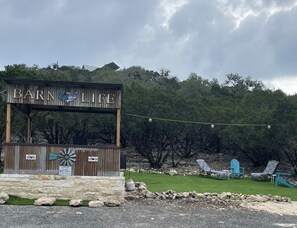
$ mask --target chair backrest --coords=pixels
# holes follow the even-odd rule
[[[236,159],[232,159],[230,162],[230,166],[232,174],[240,174],[240,164],[238,160]]]
[[[195,161],[197,162],[197,163],[202,170],[206,172],[210,172],[211,170],[211,169],[203,159],[199,159]]]
[[[270,160],[267,165],[264,171],[262,172],[265,174],[271,175],[275,173],[275,172],[278,167],[279,163],[279,161],[274,160]]]

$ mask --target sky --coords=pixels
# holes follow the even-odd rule
[[[114,62],[123,69],[133,66],[140,66],[148,70],[158,71],[163,68],[171,71],[171,75],[176,77],[181,81],[186,80],[191,73],[195,73],[205,79],[217,79],[222,83],[226,78],[227,74],[236,73],[243,77],[250,77],[254,80],[262,81],[269,89],[280,89],[289,94],[297,94],[297,0],[0,0],[0,70],[4,70],[4,66],[15,64],[37,65],[42,68],[55,63],[63,65],[80,67],[85,64],[100,67],[110,62]]]

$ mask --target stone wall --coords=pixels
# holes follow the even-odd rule
[[[99,200],[103,201],[110,200],[117,200],[123,202],[125,194],[125,180],[123,176],[115,177],[89,176],[69,176],[47,175],[11,174],[0,174],[0,192],[5,192],[9,194],[25,198],[29,198],[33,199],[41,197],[54,197],[58,199],[72,199],[95,200]]]

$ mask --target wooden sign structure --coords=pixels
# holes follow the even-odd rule
[[[115,114],[116,118],[116,151],[119,151],[120,143],[120,125],[121,115],[122,93],[122,84],[89,83],[77,82],[53,81],[32,80],[12,78],[5,78],[4,80],[7,85],[7,106],[6,129],[6,147],[13,146],[21,151],[23,150],[15,145],[10,145],[11,137],[11,106],[15,107],[27,115],[27,143],[30,143],[32,123],[31,113],[34,111],[48,111],[71,112],[102,113],[108,113]],[[18,163],[16,154],[20,154],[15,151],[14,159],[14,164]],[[8,158],[7,165],[11,159],[7,153]],[[91,154],[88,156],[95,156],[98,154]],[[13,150],[8,148],[8,151]]]

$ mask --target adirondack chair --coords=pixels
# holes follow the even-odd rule
[[[290,171],[286,171],[288,172],[282,171],[277,171],[273,176],[274,178],[272,179],[275,186],[281,186],[279,185],[290,187],[288,188],[293,188],[297,187],[297,185],[290,183],[290,177],[296,174],[297,166],[296,166]]]
[[[244,173],[244,168],[239,166],[241,165],[240,164],[238,160],[236,159],[232,159],[230,162],[231,175],[230,176],[234,178],[238,178],[243,176],[245,172]]]
[[[262,173],[251,173],[251,178],[254,180],[264,180],[270,178],[276,171],[278,167],[279,163],[279,161],[274,160],[270,160],[267,165],[265,169]]]
[[[206,160],[200,159],[199,159],[195,161],[197,162],[197,163],[200,168],[201,173],[207,175],[215,174],[219,179],[228,179],[229,177],[229,173],[224,171],[219,171],[211,169],[205,161]]]
[[[288,177],[292,176],[292,173],[284,172],[277,172],[275,173],[274,182],[275,186],[283,185],[289,187],[289,188],[293,188],[296,187],[296,186],[289,182]]]

